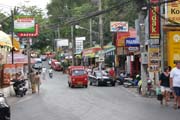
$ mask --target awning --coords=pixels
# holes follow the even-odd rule
[[[20,45],[19,41],[15,38],[13,38],[13,46],[16,51],[20,49]],[[10,38],[11,40],[11,35]]]
[[[2,31],[0,31],[0,44],[1,46],[5,46],[12,47],[12,43],[10,38],[8,34],[7,34]]]
[[[91,58],[95,57],[96,53],[101,50],[101,47],[97,46],[98,47],[94,47],[83,50],[82,56]]]

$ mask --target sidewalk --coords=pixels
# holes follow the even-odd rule
[[[10,96],[6,97],[8,104],[11,106],[19,102],[19,101],[24,99],[27,98],[27,97],[32,95],[32,93],[31,89],[28,89],[28,90],[25,96],[22,97],[18,96],[13,95],[15,96]]]

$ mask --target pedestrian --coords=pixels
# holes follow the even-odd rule
[[[109,74],[113,79],[115,76],[115,72],[113,68],[113,67],[109,70]]]
[[[38,94],[40,92],[40,88],[41,82],[40,77],[38,72],[36,72],[36,74],[34,78],[37,91],[38,91]]]
[[[42,69],[42,79],[45,80],[46,80],[46,68],[44,66]]]
[[[175,95],[174,98],[174,108],[177,109],[177,108],[180,109],[180,61],[177,61],[176,63],[176,67],[172,69],[172,71],[170,73],[170,87],[172,88]]]
[[[164,70],[165,71],[161,73],[159,79],[159,85],[161,89],[161,92],[165,101],[165,105],[167,106],[168,104],[170,93],[171,89],[170,91],[170,84],[169,80],[170,76],[170,68],[169,67],[165,67]],[[163,104],[163,98],[161,101],[161,104]]]
[[[49,77],[52,78],[53,76],[53,71],[51,67],[48,71],[49,73]]]
[[[30,76],[30,82],[31,86],[30,86],[32,90],[32,93],[35,93],[36,92],[35,85],[36,87],[35,82],[35,73],[32,69],[31,71]]]

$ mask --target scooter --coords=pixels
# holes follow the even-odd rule
[[[138,76],[137,74],[135,79],[131,78],[124,78],[123,86],[127,88],[130,87],[136,87],[138,84],[139,79],[138,81],[139,74]]]
[[[53,73],[49,73],[49,77],[52,78],[53,77]]]
[[[26,87],[26,79],[21,80],[17,80],[15,79],[11,81],[14,82],[13,86],[16,96],[21,96],[22,98],[25,94],[26,96],[26,93],[28,89]]]
[[[7,102],[4,96],[4,94],[0,93],[0,120],[10,120],[10,107]]]

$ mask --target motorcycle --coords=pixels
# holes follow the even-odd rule
[[[13,86],[16,96],[21,96],[22,98],[25,94],[26,96],[26,93],[28,89],[26,87],[26,79],[21,80],[17,80],[15,79],[11,81],[14,82]]]
[[[49,77],[52,78],[53,77],[53,73],[49,73]]]
[[[0,120],[10,120],[10,107],[7,102],[4,96],[4,94],[0,93]]]
[[[133,80],[133,78],[124,78],[123,86],[127,88],[130,87],[136,87],[138,85],[139,77],[141,76],[137,75],[136,76]]]

